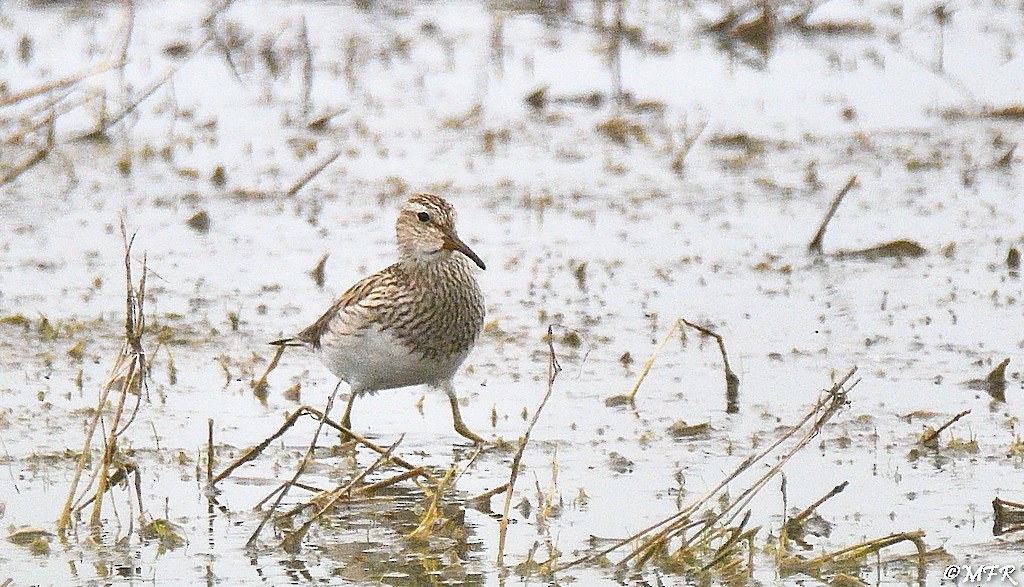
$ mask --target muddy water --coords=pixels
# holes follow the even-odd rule
[[[172,521],[188,544],[172,546],[139,536],[134,486],[114,488],[97,541],[84,526],[45,549],[0,540],[0,583],[58,585],[154,582],[158,584],[521,584],[553,579],[528,573],[527,559],[568,561],[667,517],[714,486],[742,460],[784,432],[821,393],[855,364],[859,369],[849,405],[799,454],[751,505],[756,553],[750,579],[774,585],[813,581],[803,574],[785,576],[770,553],[786,513],[802,509],[845,480],[849,487],[818,510],[830,531],[809,539],[808,557],[893,533],[924,530],[926,546],[950,553],[928,567],[927,583],[937,583],[947,564],[1015,564],[1016,538],[992,536],[992,498],[1020,500],[1020,280],[1005,262],[1010,249],[1022,247],[1018,108],[1023,85],[1021,22],[1011,6],[977,4],[938,14],[930,4],[822,6],[799,27],[782,7],[763,43],[740,32],[707,32],[726,15],[717,4],[626,3],[618,36],[615,3],[569,3],[562,12],[469,3],[351,5],[253,2],[217,9],[195,3],[154,2],[140,5],[9,3],[0,8],[0,85],[9,96],[85,72],[77,82],[0,107],[0,174],[6,177],[46,144],[45,131],[14,135],[54,111],[54,144],[47,157],[2,187],[0,235],[0,514],[7,527],[54,530],[98,391],[122,342],[125,291],[119,219],[137,234],[132,256],[148,263],[149,389],[120,447],[138,467],[144,518]],[[277,484],[291,477],[315,428],[308,418],[221,484],[214,501],[205,493],[207,421],[214,420],[216,470],[271,433],[303,402],[321,409],[336,382],[312,357],[290,351],[271,375],[265,401],[249,386],[272,355],[265,342],[304,327],[355,279],[392,262],[394,211],[409,192],[441,192],[458,206],[461,235],[489,264],[479,278],[488,298],[489,328],[457,381],[466,421],[481,434],[516,442],[545,395],[549,324],[561,371],[522,460],[505,548],[506,574],[497,566],[498,518],[466,501],[507,481],[513,452],[496,448],[477,455],[452,430],[444,396],[417,388],[380,393],[357,402],[354,427],[385,447],[405,435],[396,453],[440,476],[454,464],[458,477],[441,502],[442,518],[456,520],[424,541],[411,538],[431,493],[406,480],[370,500],[354,501],[312,527],[299,553],[280,549],[281,529],[267,527],[254,547],[245,547],[263,514],[253,509]],[[665,346],[631,407],[606,407],[605,398],[628,391],[657,342],[680,315],[721,333],[741,382],[738,413],[726,413],[721,357],[715,344],[690,331]],[[369,450],[334,452],[335,435],[325,433],[306,483],[333,488],[376,460]],[[556,582],[598,584],[683,581],[669,570],[648,565],[621,575],[593,563],[555,574]],[[829,226],[822,257],[806,247],[835,194],[853,174],[859,179]],[[912,239],[928,251],[916,258],[836,256],[898,239]],[[878,585],[913,582],[916,570],[871,564],[851,571]],[[968,386],[1009,357],[1005,401]],[[940,436],[938,449],[916,446],[921,433],[971,409]],[[711,425],[696,437],[675,438],[669,427],[680,422]],[[286,192],[335,153],[339,157],[291,196]],[[325,284],[319,288],[309,272],[326,253]],[[728,488],[736,496],[753,481],[742,477]],[[400,472],[392,466],[370,475],[375,481]],[[295,489],[284,505],[309,498]]]

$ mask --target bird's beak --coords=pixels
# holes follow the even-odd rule
[[[475,263],[481,270],[486,270],[485,264],[479,256],[455,234],[444,234],[443,249],[457,251],[463,254]]]

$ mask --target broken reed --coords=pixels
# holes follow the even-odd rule
[[[637,569],[649,561],[659,562],[677,571],[681,567],[706,573],[721,571],[723,564],[734,564],[724,555],[743,542],[749,543],[757,528],[746,528],[750,513],[747,508],[752,500],[770,480],[781,473],[784,465],[813,439],[846,402],[848,393],[858,382],[850,381],[857,369],[853,368],[818,399],[801,419],[776,440],[759,452],[749,456],[705,494],[674,514],[636,533],[595,552],[558,566],[554,571],[559,572],[578,565],[603,561],[609,554],[631,545],[631,552],[615,563],[621,570],[631,564]],[[759,464],[770,466],[754,483],[733,499],[726,488],[741,474]],[[726,499],[717,513],[701,513],[712,501]],[[717,553],[712,561],[697,565],[693,564],[699,560],[698,551]],[[780,455],[777,451],[781,445],[795,438],[793,445]],[[670,550],[670,542],[678,545]]]
[[[90,527],[95,530],[100,526],[104,495],[118,474],[134,467],[134,464],[118,463],[118,440],[133,423],[146,387],[146,359],[142,341],[145,330],[144,308],[146,273],[146,261],[143,255],[142,270],[137,286],[133,283],[131,253],[134,235],[129,240],[122,220],[121,229],[124,246],[124,258],[126,281],[126,310],[123,342],[106,379],[100,389],[94,414],[89,423],[65,502],[57,524],[57,533],[63,538],[73,518],[91,503]],[[116,404],[110,415],[110,422],[104,422],[103,429],[107,431],[104,441],[102,456],[93,469],[87,485],[79,492],[82,475],[90,458],[92,444],[107,407],[111,392],[116,393]],[[126,416],[125,410],[129,394],[136,395],[135,407]],[[137,485],[136,489],[140,499],[139,512],[142,516],[141,492]],[[136,482],[138,486],[138,472],[135,468]]]
[[[497,560],[498,567],[504,570],[504,550],[506,539],[509,513],[520,466],[530,436],[546,404],[552,395],[554,382],[561,370],[553,346],[553,328],[549,325],[547,333],[547,338],[549,350],[549,358],[547,368],[547,386],[545,395],[534,414],[524,434],[519,440],[517,450],[513,459],[501,517],[499,524],[499,534]]]

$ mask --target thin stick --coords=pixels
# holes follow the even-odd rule
[[[43,94],[48,93],[54,90],[76,84],[86,78],[121,66],[120,62],[106,63],[99,65],[86,68],[81,71],[57,80],[0,98],[0,108]]]
[[[289,488],[296,483],[298,479],[304,471],[308,463],[311,459],[318,439],[326,420],[326,416],[330,411],[337,393],[342,383],[339,381],[328,399],[324,412],[310,441],[303,459],[300,463],[290,481],[285,483],[279,492],[277,497],[274,502],[245,545],[252,548],[262,530],[288,492]]]
[[[281,544],[284,551],[293,553],[297,552],[302,540],[311,526],[327,512],[331,510],[344,495],[350,494],[353,488],[375,469],[388,460],[391,454],[404,439],[404,433],[388,448],[385,454],[380,455],[378,459],[343,486],[332,490],[330,496],[317,512],[296,530],[287,533]]]
[[[285,350],[286,345],[278,345],[275,354],[268,365],[266,369],[259,379],[252,382],[251,386],[257,395],[258,396],[264,396],[267,390],[267,379],[272,370],[276,368]]]
[[[387,450],[366,438],[327,418],[326,423],[337,431],[345,434],[357,442],[381,455],[387,454]],[[389,455],[389,461],[410,470],[421,468],[410,463],[397,455]],[[424,469],[421,475],[426,481],[436,484],[440,481]],[[322,416],[313,408],[308,408],[311,413],[318,417]]]
[[[403,472],[383,480],[354,489],[354,493],[371,495],[381,489],[398,483],[407,479],[421,475],[423,472],[423,467],[418,467]]]
[[[12,182],[24,173],[42,161],[50,152],[51,148],[48,146],[38,150],[31,156],[0,178],[0,188]]]
[[[549,350],[549,359],[547,369],[547,387],[545,395],[533,416],[523,436],[519,440],[519,445],[511,466],[510,478],[507,487],[508,491],[504,503],[502,516],[499,526],[499,539],[497,559],[497,565],[504,570],[504,548],[506,540],[509,513],[514,492],[514,488],[523,455],[531,433],[539,419],[541,413],[552,394],[554,381],[561,370],[553,346],[553,328],[549,325],[547,335]]]
[[[731,369],[728,359],[723,337],[717,333],[706,328],[691,322],[683,318],[679,318],[683,323],[707,336],[711,336],[717,341],[723,361],[723,365],[726,383],[727,413],[738,413],[738,390],[740,381],[738,377]]]
[[[298,418],[307,413],[303,406],[290,415],[274,434],[264,440],[260,443],[248,449],[212,479],[209,484],[212,487],[228,476],[236,469],[242,465],[255,459],[275,440],[279,438],[289,429],[294,425]]]
[[[795,516],[794,516],[786,523],[794,524],[798,524],[809,516],[820,506],[826,501],[844,491],[849,484],[849,481],[845,481],[836,486],[829,492],[825,495],[817,500]]]
[[[727,413],[735,413],[738,409],[737,400],[739,384],[739,378],[731,369],[723,337],[714,331],[680,317],[675,319],[667,331],[643,366],[632,387],[627,394],[610,397],[605,400],[606,406],[616,406],[626,404],[635,405],[635,398],[641,385],[650,371],[655,361],[678,327],[682,324],[690,327],[705,335],[715,339],[722,355],[726,385]]]
[[[300,39],[303,47],[302,88],[303,92],[302,101],[302,108],[303,122],[308,123],[312,108],[312,91],[314,71],[312,50],[310,43],[305,16],[302,16],[300,23]]]
[[[825,232],[829,223],[836,212],[842,201],[855,184],[858,176],[852,175],[843,188],[837,194],[834,198],[814,237],[808,246],[808,251],[818,254],[822,254],[822,244]]]
[[[211,485],[218,483],[227,477],[239,467],[255,459],[275,440],[279,438],[293,426],[301,416],[308,414],[322,421],[328,426],[351,437],[355,441],[380,454],[385,454],[386,450],[373,442],[326,417],[318,409],[305,405],[300,407],[290,415],[274,434],[247,450],[238,457],[213,479]],[[421,471],[420,476],[429,482],[436,483],[437,479],[428,472],[395,455],[391,455],[388,460],[408,470],[416,469]]]
[[[313,179],[337,159],[341,156],[341,151],[335,151],[318,164],[312,169],[304,175],[296,182],[292,186],[286,193],[286,196],[291,197],[295,195],[309,182]]]
[[[872,552],[876,552],[886,547],[905,541],[910,541],[917,547],[919,560],[919,572],[923,572],[927,559],[927,550],[923,541],[924,532],[920,529],[912,532],[897,533],[881,538],[863,542],[843,548],[831,553],[827,553],[809,560],[805,564],[815,566],[830,562],[839,562],[863,556]]]
[[[688,521],[690,516],[708,502],[733,480],[753,464],[762,460],[784,442],[790,438],[824,408],[830,413],[834,413],[849,390],[843,388],[856,371],[855,366],[821,398],[808,411],[789,431],[758,453],[751,455],[703,495],[686,507],[672,515],[610,545],[602,550],[576,559],[557,567],[559,571],[600,558],[624,546],[661,528],[661,530],[646,541],[648,545],[664,539],[670,533],[676,530],[676,526],[681,522]],[[819,418],[805,436],[806,442],[816,433],[824,422]],[[720,513],[719,518],[732,508],[731,504]],[[626,562],[632,555],[620,562]],[[642,551],[640,548],[634,555]]]
[[[970,408],[959,413],[945,423],[940,427],[920,440],[919,443],[923,445],[927,445],[936,439],[941,433],[963,417],[971,413]]]
[[[212,487],[213,483],[212,482],[213,475],[212,475],[214,460],[214,421],[211,417],[208,421],[208,440],[207,463],[207,471],[208,487]]]
[[[651,369],[657,357],[681,323],[681,319],[677,318],[672,323],[669,329],[658,344],[643,366],[638,376],[629,392],[624,396],[619,396],[612,398],[606,399],[606,405],[618,405],[620,398],[623,403],[633,404],[637,393],[641,385]]]

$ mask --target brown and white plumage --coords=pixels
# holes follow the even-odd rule
[[[350,385],[352,391],[342,424],[349,427],[353,398],[363,393],[421,384],[439,388],[449,394],[455,430],[475,442],[484,442],[461,420],[452,380],[481,333],[485,314],[484,299],[473,273],[472,263],[485,270],[484,262],[456,235],[454,208],[443,198],[430,194],[416,194],[405,203],[395,224],[400,258],[398,262],[359,281],[342,294],[320,318],[293,337],[276,341],[271,344],[300,345],[313,349],[332,373]]]

